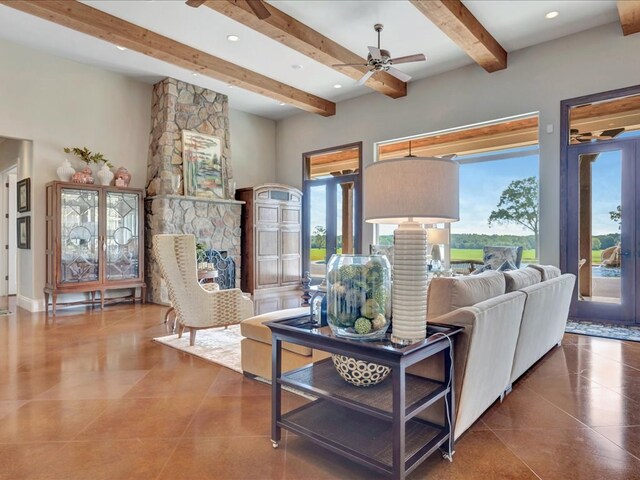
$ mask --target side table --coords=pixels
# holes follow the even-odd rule
[[[426,341],[404,346],[391,343],[388,334],[385,340],[364,342],[340,338],[333,335],[329,327],[316,328],[306,315],[300,318],[267,322],[272,334],[272,442],[275,449],[279,446],[283,427],[325,448],[392,478],[402,480],[437,449],[441,449],[445,457],[452,461],[455,404],[453,366],[453,338],[464,328],[450,325],[428,325]],[[335,370],[332,361],[328,359],[282,374],[282,341],[294,343],[391,367],[391,377],[374,386],[356,387],[344,381]],[[443,381],[425,378],[406,373],[408,367],[441,352],[444,356]],[[282,385],[287,385],[315,396],[316,400],[283,415],[281,393]],[[416,416],[444,397],[447,407],[440,424],[429,422]]]

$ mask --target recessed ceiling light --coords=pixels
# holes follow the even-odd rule
[[[234,86],[230,84],[226,86],[228,86],[228,88],[232,89],[230,88],[234,88]]]
[[[280,102],[279,104],[280,106],[284,106],[287,104],[284,102]]]
[[[290,68],[297,70],[303,69],[303,66],[299,64],[294,64],[290,66],[292,67]]]
[[[546,19],[551,19],[556,18],[559,14],[559,12],[557,11],[551,11],[545,14],[545,16]]]
[[[239,41],[239,36],[235,35],[228,35],[227,38],[227,40],[231,42],[235,42]]]
[[[116,45],[116,48],[121,51],[123,51],[127,50],[127,48],[119,45]]]
[[[192,75],[196,77],[200,75],[199,74],[198,72],[193,72]]]
[[[340,84],[335,84],[334,83],[333,88],[338,89],[342,88],[342,85]]]

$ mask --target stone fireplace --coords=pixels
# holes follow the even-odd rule
[[[216,250],[227,252],[236,261],[236,285],[240,286],[241,258],[241,202],[234,200],[233,172],[230,160],[230,141],[227,96],[173,79],[168,78],[154,85],[153,92],[152,119],[147,175],[147,196],[145,200],[146,258],[146,278],[150,301],[156,303],[169,303],[158,266],[152,251],[152,239],[154,234],[171,233],[195,234],[196,241]],[[185,196],[182,157],[182,130],[189,130],[221,138],[221,146],[225,192],[226,199],[214,199]]]

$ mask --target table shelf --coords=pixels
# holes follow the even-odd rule
[[[387,475],[393,474],[393,423],[387,420],[375,419],[366,414],[320,399],[306,405],[284,415],[280,422],[281,426],[331,450]],[[405,431],[405,468],[408,473],[423,458],[431,454],[447,440],[449,435],[444,428],[416,418],[406,422]]]
[[[305,391],[311,394],[376,417],[382,419],[393,420],[393,396],[391,375],[377,385],[366,387],[355,387],[341,378],[335,368],[331,359],[327,359],[286,373],[277,381],[282,384]],[[411,418],[448,393],[448,387],[441,382],[406,373],[405,401],[406,405],[405,412],[406,420]]]

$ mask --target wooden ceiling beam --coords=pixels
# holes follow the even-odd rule
[[[617,7],[623,32],[624,36],[625,36],[640,32],[640,0],[617,0]]]
[[[243,1],[225,0],[207,0],[204,5],[219,13],[223,14],[254,30],[259,32],[278,42],[344,74],[355,80],[359,80],[369,69],[364,66],[333,67],[334,64],[341,64],[352,63],[365,65],[368,61],[283,12],[279,10],[271,4],[264,4],[272,15],[262,20],[257,17],[247,3]],[[407,87],[406,83],[385,72],[377,72],[366,82],[367,86],[378,92],[393,98],[406,97]]]
[[[19,0],[0,0],[2,4],[63,26],[135,51],[166,62],[291,105],[306,111],[326,116],[335,115],[335,103],[329,101],[280,82],[227,61],[173,40],[121,19],[74,0],[40,0],[36,2]]]
[[[435,25],[457,44],[477,63],[490,73],[507,68],[507,52],[484,27],[463,4],[460,0],[411,0],[412,4]]]

